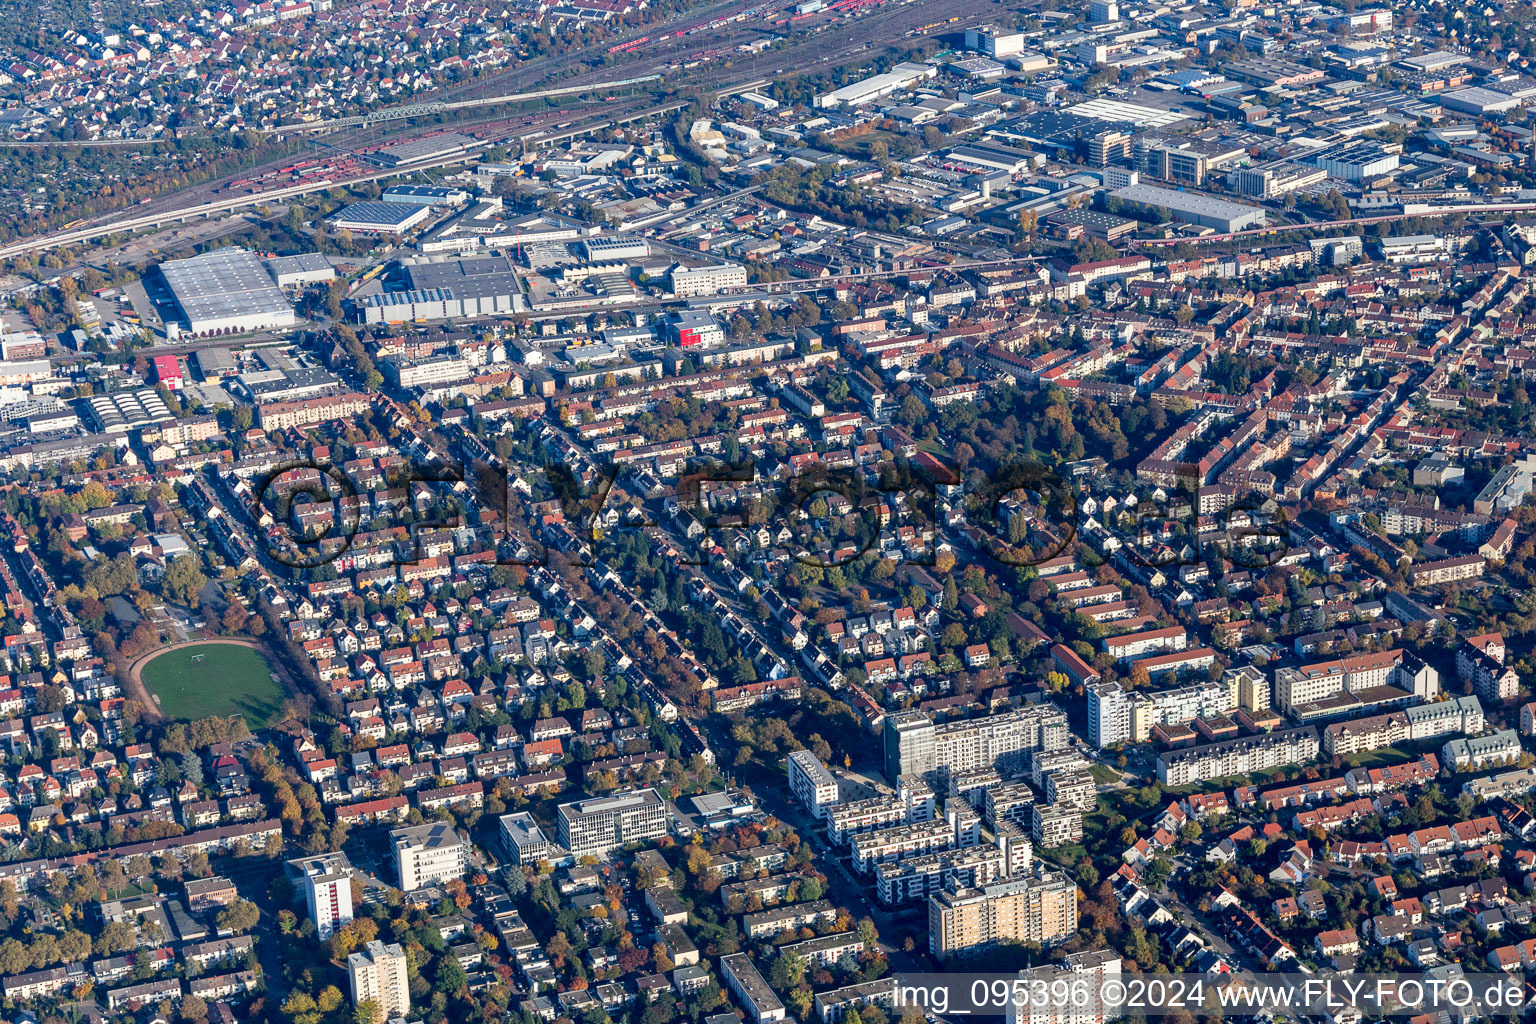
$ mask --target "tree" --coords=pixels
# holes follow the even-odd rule
[[[374,999],[360,1001],[356,1006],[353,1013],[353,1024],[379,1024],[384,1019],[381,1005]]]
[[[188,555],[180,555],[173,559],[167,567],[162,580],[163,593],[169,598],[193,608],[197,607],[198,594],[208,581],[195,557]]]
[[[69,930],[59,940],[59,951],[62,959],[68,963],[77,963],[89,959],[92,953],[92,943],[91,938],[87,933],[77,930]]]
[[[774,988],[782,992],[798,987],[804,980],[808,968],[804,958],[792,953],[777,956],[770,970],[769,981]]]
[[[136,937],[133,927],[125,922],[109,922],[96,936],[93,944],[97,956],[108,956],[131,949],[135,945]],[[12,972],[5,969],[5,954],[6,944],[0,944],[0,970],[7,974]]]
[[[237,900],[218,915],[217,924],[220,930],[243,934],[255,927],[260,918],[260,912],[255,903],[247,900]]]
[[[571,954],[571,945],[565,934],[561,931],[556,931],[547,944],[545,950],[556,967],[562,966],[565,960]]]
[[[467,985],[466,973],[455,956],[449,954],[439,958],[433,982],[433,990],[444,995],[455,995]]]

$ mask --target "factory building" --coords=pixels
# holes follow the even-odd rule
[[[295,255],[270,258],[265,261],[267,269],[275,283],[281,288],[298,288],[309,284],[324,283],[335,279],[335,269],[327,258],[319,253],[303,253]]]
[[[990,25],[966,30],[965,37],[965,45],[966,49],[982,53],[991,58],[997,59],[1022,54],[1025,44],[1025,35],[1019,32],[1004,32]]]
[[[1355,142],[1318,155],[1313,162],[1331,177],[1356,182],[1372,179],[1395,169],[1399,166],[1399,155],[1379,145],[1367,142]]]
[[[390,188],[383,193],[382,200],[387,203],[423,206],[457,206],[469,201],[469,193],[461,189],[448,187],[404,185]]]
[[[182,328],[192,335],[236,334],[263,330],[290,328],[298,322],[294,311],[260,258],[248,250],[230,247],[189,258],[162,263],[159,269],[175,305]]]
[[[400,323],[419,320],[451,319],[516,313],[527,309],[520,282],[509,259],[503,255],[477,255],[458,257],[434,255],[407,258],[399,263],[407,287],[403,290],[366,296],[360,304],[364,323]]]
[[[815,97],[815,104],[818,108],[827,109],[859,106],[911,88],[922,81],[936,77],[939,68],[932,65],[904,62],[894,66],[891,70]]]
[[[680,298],[685,298],[716,294],[725,288],[745,286],[748,282],[745,268],[735,264],[702,266],[689,268],[679,264],[672,268],[669,274],[673,293]]]
[[[327,222],[331,229],[400,236],[427,219],[430,214],[430,208],[424,205],[389,202],[364,201],[350,204],[333,215]]]
[[[479,141],[468,135],[455,132],[444,132],[430,137],[414,139],[381,149],[369,156],[370,160],[389,167],[403,167],[424,161],[457,155],[480,145]]]
[[[151,388],[141,388],[130,391],[121,391],[109,394],[91,396],[85,400],[86,411],[95,429],[102,434],[125,434],[133,430],[174,421],[175,417],[167,407],[157,391]]]
[[[1225,201],[1209,195],[1142,184],[1135,184],[1115,191],[1110,195],[1121,202],[1144,209],[1163,208],[1175,220],[1211,228],[1223,233],[1261,227],[1267,224],[1266,214],[1262,208]]]

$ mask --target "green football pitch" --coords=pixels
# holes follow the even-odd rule
[[[255,649],[232,644],[206,643],[181,648],[158,655],[143,665],[140,673],[144,684],[159,699],[161,712],[169,718],[194,720],[214,716],[225,717],[240,714],[252,730],[266,726],[279,712],[285,694],[262,655]]]

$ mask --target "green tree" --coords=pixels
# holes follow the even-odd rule
[[[208,581],[201,568],[197,559],[190,555],[180,555],[173,559],[166,569],[162,582],[163,592],[166,597],[194,608],[197,607],[198,594]]]
[[[237,900],[218,915],[217,924],[220,930],[241,933],[249,931],[260,921],[260,912],[255,903],[247,900]]]

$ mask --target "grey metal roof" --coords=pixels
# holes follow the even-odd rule
[[[194,330],[198,324],[256,315],[292,318],[292,308],[273,281],[259,257],[244,248],[226,248],[191,258],[166,262],[159,267],[178,305]]]

